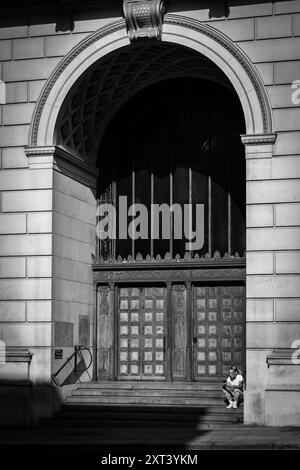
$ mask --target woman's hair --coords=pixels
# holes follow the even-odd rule
[[[231,366],[230,369],[231,370],[235,371],[238,375],[239,374],[241,373],[237,366]]]

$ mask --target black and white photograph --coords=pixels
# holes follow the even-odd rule
[[[127,468],[168,465],[200,467],[206,458],[221,457],[223,464],[238,465],[255,451],[268,451],[268,457],[300,449],[300,0],[12,0],[0,6],[0,454],[11,462],[47,464],[93,464],[96,469],[116,466]]]

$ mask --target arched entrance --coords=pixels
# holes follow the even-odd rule
[[[196,51],[208,58],[224,72],[239,96],[242,106],[246,123],[246,135],[268,135],[272,133],[272,114],[266,91],[259,75],[245,54],[224,35],[208,25],[192,19],[176,15],[168,14],[165,17],[162,41],[170,42],[186,46],[191,50]],[[124,21],[120,21],[104,27],[92,34],[72,49],[54,71],[48,80],[42,92],[36,105],[29,136],[29,147],[53,145],[54,141],[54,131],[58,114],[64,100],[67,94],[75,83],[89,67],[112,51],[116,51],[128,45],[129,42]]]
[[[253,67],[245,56],[226,38],[209,27],[194,21],[167,15],[161,44],[144,42],[135,55],[133,46],[129,46],[123,22],[117,23],[90,36],[72,51],[57,68],[47,83],[37,105],[31,128],[29,155],[59,155],[68,160],[68,164],[95,175],[99,147],[114,115],[132,97],[148,87],[176,76],[206,80],[237,94],[242,107],[245,121],[245,131],[250,144],[273,143],[271,115],[263,86]],[[167,331],[151,338],[143,336],[144,349],[133,350],[136,358],[147,352],[149,357],[164,357],[156,363],[144,359],[147,368],[140,378],[153,377],[153,369],[165,380],[193,380],[219,376],[224,373],[220,358],[225,351],[221,349],[209,357],[208,344],[216,344],[216,335],[221,344],[225,344],[219,330],[215,328],[222,313],[230,311],[230,331],[240,331],[238,317],[243,308],[245,260],[228,249],[229,231],[231,226],[228,222],[228,202],[227,198],[227,237],[227,248],[214,256],[213,247],[207,258],[198,253],[191,257],[185,254],[176,259],[176,251],[153,259],[134,251],[124,259],[100,259],[94,264],[94,281],[98,285],[97,296],[98,313],[94,347],[98,348],[95,376],[101,380],[125,377],[131,369],[125,358],[131,352],[121,340],[141,339],[121,337],[121,327],[132,327],[120,318],[128,318],[137,311],[126,311],[120,306],[143,305],[142,316],[162,314],[158,324],[132,324],[136,331],[158,331]],[[156,350],[147,349],[145,339],[160,340]],[[124,73],[120,70],[120,55],[127,53],[128,61],[123,61]],[[155,80],[147,68],[150,64],[158,69]],[[157,311],[146,311],[146,305],[164,306]],[[164,110],[157,96],[157,114],[162,115]],[[227,362],[238,360],[233,347]],[[183,169],[193,175],[193,168],[184,164]],[[139,366],[132,369],[132,374],[139,375]],[[213,204],[207,204],[207,210],[212,211]],[[151,47],[157,48],[151,58]],[[170,310],[174,314],[170,323]],[[204,169],[202,176],[209,172]],[[161,74],[164,65],[165,75]]]
[[[109,227],[102,225],[107,236],[99,240],[93,278],[98,290],[95,346],[97,353],[96,378],[100,380],[221,380],[233,362],[245,370],[245,258],[245,167],[244,148],[239,136],[246,131],[240,103],[231,84],[223,72],[208,59],[184,46],[152,42],[132,45],[110,54],[88,69],[68,94],[60,110],[56,127],[56,143],[82,156],[99,168],[97,195],[100,206],[112,205],[116,210],[116,233],[112,234]],[[197,235],[189,237],[186,231],[187,226]],[[133,235],[134,224],[140,225]],[[146,215],[141,222],[142,209]]]
[[[137,207],[134,219],[138,225],[136,236],[116,239],[108,237],[99,241],[98,250],[99,259],[94,268],[96,281],[101,282],[104,271],[110,271],[111,279],[118,278],[113,288],[115,309],[109,317],[116,333],[112,339],[112,349],[106,348],[103,336],[109,335],[110,326],[100,320],[98,377],[120,380],[186,380],[190,381],[221,380],[233,362],[245,371],[245,311],[244,274],[245,228],[245,158],[240,136],[244,131],[243,117],[239,102],[232,90],[216,82],[194,77],[170,79],[151,86],[134,95],[115,115],[105,132],[98,154],[99,177],[98,194],[100,205],[109,203],[117,208],[117,221],[125,211],[122,198],[126,197],[127,205]],[[183,227],[186,207],[191,210],[192,232],[203,231],[203,237],[195,243],[193,249],[187,250]],[[200,204],[203,208],[203,220],[196,219],[196,208]],[[128,216],[125,230],[130,234],[128,227],[132,218]],[[143,209],[147,209],[145,222],[141,217]],[[104,364],[111,362],[109,374]],[[163,111],[157,115],[157,102]],[[167,210],[176,206],[176,211]]]

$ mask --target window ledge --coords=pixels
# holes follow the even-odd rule
[[[266,362],[269,368],[272,365],[287,365],[291,366],[300,365],[293,362],[292,357],[293,353],[297,350],[292,348],[287,348],[289,349],[274,349],[272,353],[266,357]]]

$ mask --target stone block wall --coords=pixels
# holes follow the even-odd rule
[[[94,190],[71,178],[59,172],[54,172],[53,213],[53,301],[52,320],[54,324],[54,348],[63,349],[63,357],[60,361],[52,357],[52,370],[56,371],[73,352],[75,345],[85,346],[93,349],[93,326],[94,300],[93,275],[91,267],[92,257],[95,253],[96,235],[95,231],[96,219],[96,206]],[[66,369],[66,379],[71,370]]]
[[[52,202],[52,182],[53,176],[51,170],[30,170],[26,168],[2,168],[0,173],[1,187],[1,203],[0,224],[1,228],[0,249],[1,261],[0,278],[0,307],[1,337],[7,346],[27,346],[33,354],[30,369],[30,378],[34,381],[50,381],[51,335],[52,263],[52,238],[51,234]],[[0,371],[4,373],[9,364],[1,366]]]
[[[58,63],[74,46],[90,33],[115,19],[114,11],[107,17],[98,11],[87,14],[74,14],[74,30],[59,31],[60,15],[32,16],[28,19],[2,18],[0,22],[0,78],[6,84],[6,101],[1,105],[0,122],[0,273],[0,338],[9,346],[23,346],[32,352],[29,377],[34,383],[50,383],[52,375],[72,353],[82,338],[91,346],[93,325],[93,304],[94,300],[92,283],[91,254],[95,252],[95,199],[91,189],[65,176],[51,167],[43,168],[43,164],[29,168],[29,160],[23,148],[28,145],[29,129],[36,102],[44,85]],[[10,364],[0,365],[0,378],[11,377]],[[63,360],[54,360],[54,348],[63,349]],[[89,333],[80,336],[79,321]]]
[[[1,153],[0,158],[0,337],[10,346],[27,346],[33,354],[29,377],[34,381],[49,381],[54,368],[58,365],[53,358],[53,348],[61,346],[56,341],[56,328],[66,324],[73,324],[73,345],[79,340],[79,317],[88,317],[91,329],[93,299],[90,258],[94,244],[93,239],[94,195],[90,188],[51,168],[30,168],[24,149],[28,142],[29,129],[36,100],[54,68],[71,48],[92,32],[120,17],[120,11],[112,8],[83,14],[74,12],[71,31],[59,15],[32,16],[27,20],[0,19],[0,79],[6,83],[6,102],[1,105],[0,122]],[[300,78],[300,0],[251,4],[250,0],[248,5],[229,5],[227,13],[214,9],[188,8],[186,1],[169,8],[171,12],[204,21],[225,34],[245,52],[259,72],[267,90],[273,112],[274,132],[278,134],[274,147],[266,152],[247,147],[247,365],[246,422],[260,424],[274,423],[270,417],[270,403],[277,403],[272,389],[269,402],[265,390],[275,384],[280,390],[282,373],[279,367],[268,368],[266,359],[274,349],[290,348],[293,341],[300,338],[300,93],[296,96],[292,83]],[[286,384],[294,382],[299,369],[290,366],[283,379]],[[275,423],[288,424],[294,421],[286,411]],[[67,335],[65,355],[71,349],[70,336]],[[294,398],[297,391],[293,390],[292,403],[298,403]],[[0,374],[6,374],[0,365]]]

